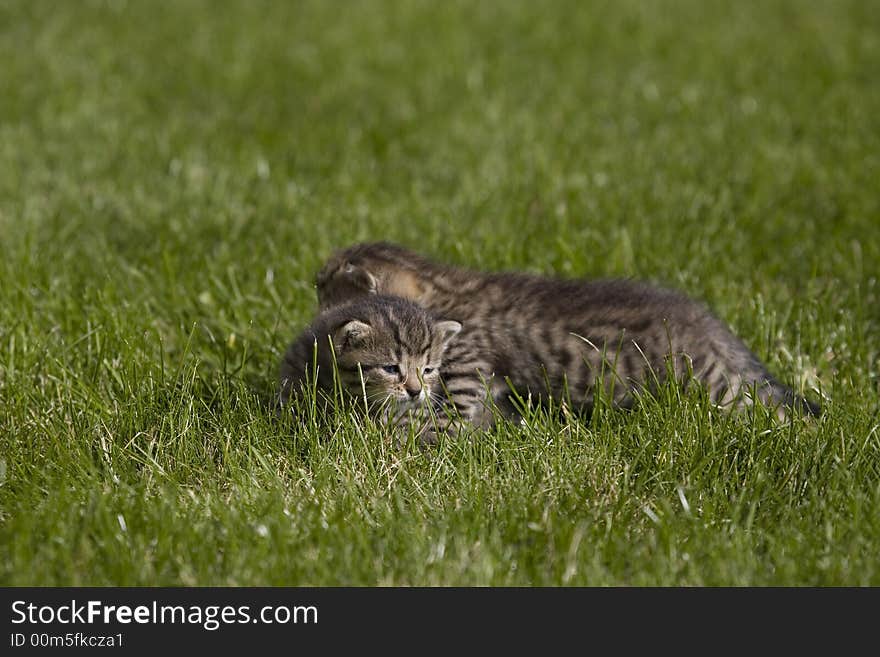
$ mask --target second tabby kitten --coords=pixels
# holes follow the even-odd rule
[[[568,396],[577,407],[590,409],[598,386],[602,386],[615,404],[628,407],[639,389],[652,388],[672,374],[683,385],[694,379],[705,385],[712,401],[719,406],[736,407],[751,405],[753,395],[775,408],[781,418],[793,411],[818,415],[821,409],[777,381],[753,353],[702,305],[679,293],[629,280],[586,281],[557,279],[520,273],[486,273],[439,264],[401,247],[386,243],[358,244],[334,254],[317,275],[318,296],[322,309],[367,294],[390,294],[413,300],[439,317],[460,321],[464,328],[447,350],[443,376],[463,415],[480,425],[492,423],[483,406],[486,388],[499,406],[507,404],[510,385],[520,394]]]
[[[358,298],[324,311],[289,346],[282,360],[280,370],[280,400],[282,407],[287,407],[295,396],[304,392],[304,388],[313,386],[323,395],[331,395],[339,389],[352,398],[364,400],[368,408],[390,424],[405,428],[414,418],[419,420],[418,434],[423,442],[432,442],[433,427],[444,429],[452,418],[443,412],[443,394],[440,369],[448,342],[460,331],[461,325],[454,321],[438,321],[416,304],[397,297],[370,296]],[[435,407],[441,413],[433,418],[425,411]]]

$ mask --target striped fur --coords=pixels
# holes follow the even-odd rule
[[[785,417],[790,411],[819,415],[819,407],[778,382],[751,351],[702,305],[679,293],[630,280],[566,280],[519,273],[486,273],[441,265],[401,247],[383,242],[354,245],[332,256],[316,277],[321,308],[373,293],[397,295],[412,300],[437,316],[461,322],[463,329],[447,350],[442,375],[463,415],[482,426],[492,421],[481,404],[487,386],[501,409],[508,408],[508,383],[521,395],[565,397],[576,407],[589,411],[599,388],[618,406],[630,406],[639,390],[652,389],[671,375],[684,386],[696,380],[706,387],[712,402],[723,407],[743,407],[753,403],[753,395]]]
[[[431,442],[435,428],[445,429],[455,416],[441,412],[435,419],[427,411],[435,407],[442,412],[443,395],[440,370],[447,344],[461,329],[460,323],[453,321],[437,321],[421,307],[398,297],[366,296],[321,312],[315,320],[286,350],[280,369],[280,402],[284,408],[307,386],[314,384],[319,391],[331,394],[338,389],[365,402],[365,407],[401,428],[406,428],[414,418],[419,418],[421,425],[417,430],[423,442]]]

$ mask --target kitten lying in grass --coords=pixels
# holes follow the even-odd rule
[[[487,412],[484,403],[487,385],[494,403],[511,415],[510,387],[523,396],[564,398],[579,410],[589,411],[600,386],[615,405],[629,407],[640,390],[655,388],[670,377],[684,385],[696,380],[707,388],[711,401],[721,407],[743,408],[753,404],[755,398],[774,408],[781,419],[793,412],[820,415],[820,408],[776,380],[752,352],[702,305],[679,293],[629,280],[588,281],[559,279],[519,273],[488,273],[441,265],[401,247],[386,243],[358,244],[334,254],[316,276],[321,309],[374,294],[395,295],[415,302],[436,316],[461,323],[462,329],[447,349],[441,371],[445,383],[457,409],[470,423],[490,427],[494,414]]]
[[[358,298],[325,311],[289,346],[282,360],[280,371],[281,384],[280,401],[284,408],[307,386],[313,385],[323,394],[331,395],[337,390],[365,402],[366,407],[400,430],[405,430],[415,418],[421,423],[416,430],[422,442],[433,442],[435,429],[445,429],[454,416],[442,412],[444,395],[440,378],[440,370],[448,343],[462,328],[456,321],[437,321],[422,308],[401,298],[370,295]],[[431,409],[441,410],[439,417],[432,417]]]

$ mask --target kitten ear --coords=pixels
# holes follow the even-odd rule
[[[378,290],[378,282],[375,277],[362,267],[347,262],[338,267],[329,265],[319,272],[316,278],[316,284],[319,306],[322,310],[366,294],[375,294]]]
[[[372,274],[362,267],[348,263],[340,270],[340,274],[350,286],[367,293],[377,293],[378,284],[376,279]]]
[[[462,328],[461,323],[453,320],[447,320],[443,321],[440,321],[435,324],[435,332],[440,338],[443,345],[447,344],[453,337],[459,333]]]
[[[342,349],[362,343],[366,337],[370,335],[373,331],[372,327],[368,324],[358,320],[353,320],[344,324],[335,331],[334,338],[334,343]]]

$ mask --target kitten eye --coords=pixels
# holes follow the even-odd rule
[[[398,365],[385,365],[380,368],[385,372],[391,374],[399,374],[400,372]]]
[[[434,372],[435,368],[433,367],[426,367],[422,370],[423,375],[429,375]]]

